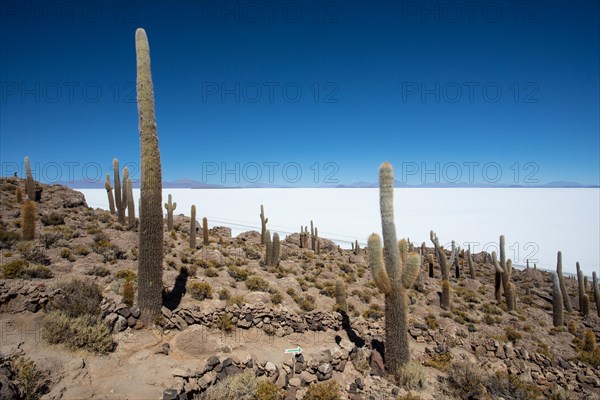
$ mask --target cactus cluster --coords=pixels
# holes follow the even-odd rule
[[[300,248],[308,248],[308,227],[305,227],[301,226],[300,233]]]
[[[163,232],[164,228],[162,208],[162,177],[160,155],[156,123],[154,115],[154,98],[150,64],[150,52],[146,32],[142,29],[137,29],[135,34],[136,44],[137,84],[137,99],[139,119],[141,162],[140,212],[139,227],[138,286],[138,301],[142,313],[141,318],[146,322],[155,322],[161,314],[163,284],[162,280],[163,262]]]
[[[278,233],[273,233],[273,238],[271,241],[271,234],[269,230],[266,230],[265,241],[265,266],[275,266],[279,265],[280,253],[280,239]]]
[[[586,288],[585,279],[583,272],[580,267],[579,261],[576,264],[576,268],[578,284],[578,289],[579,307],[580,313],[584,316],[588,316],[589,314],[590,303]]]
[[[360,253],[360,246],[357,240],[356,239],[354,243],[352,243],[352,250],[355,255],[359,255]]]
[[[119,162],[116,158],[113,160],[114,180],[114,190],[115,204],[119,223],[122,225],[125,225],[126,213],[126,194],[122,187],[121,182],[119,167]],[[125,176],[125,169],[124,174]]]
[[[383,163],[379,170],[380,192],[380,207],[383,237],[385,249],[385,261],[380,237],[376,234],[372,234],[368,240],[368,262],[375,282],[380,291],[385,294],[385,349],[386,369],[393,374],[397,374],[400,368],[410,360],[410,354],[408,338],[408,318],[407,289],[411,287],[419,273],[420,265],[420,258],[418,254],[408,252],[408,245],[406,241],[397,241],[394,221],[393,198],[393,169],[389,163]]]
[[[311,219],[310,223],[311,231],[310,235],[311,239],[311,247],[313,251],[317,254],[320,254],[320,241],[318,235],[318,228],[313,226],[313,222]]]
[[[167,228],[168,232],[173,231],[173,212],[176,208],[177,206],[177,202],[173,203],[171,194],[169,194],[168,197],[168,202],[164,204],[164,206],[167,211]]]
[[[450,257],[448,260],[446,257],[445,251],[440,244],[437,236],[434,231],[430,231],[430,239],[434,245],[435,252],[441,272],[441,284],[440,307],[445,310],[450,310],[450,294],[449,271],[449,266],[454,264],[457,253],[457,249],[453,240],[452,243],[452,248]]]

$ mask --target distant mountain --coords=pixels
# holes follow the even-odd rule
[[[180,180],[168,181],[163,182],[163,188],[217,189],[258,188],[323,188],[377,188],[378,184],[374,182],[359,181],[349,184],[328,185],[314,186],[287,186],[279,184],[257,183],[244,185],[230,186],[206,183],[190,179],[178,179]],[[498,184],[476,183],[472,184],[460,183],[428,183],[417,185],[403,183],[399,181],[395,181],[394,186],[397,188],[599,188],[600,186],[596,185],[588,185],[570,181],[555,181],[542,184],[530,185],[508,184]],[[104,188],[104,182],[97,182],[82,180],[65,182],[58,182],[58,183],[71,188],[78,189]],[[139,182],[133,182],[133,188],[139,188]]]

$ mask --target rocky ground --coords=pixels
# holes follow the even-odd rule
[[[298,233],[282,238],[280,265],[266,267],[259,232],[246,232],[234,238],[226,227],[211,227],[209,244],[204,246],[200,230],[195,250],[189,248],[189,218],[175,215],[174,232],[165,232],[164,295],[163,317],[158,326],[143,326],[136,303],[127,306],[126,286],[134,286],[137,269],[137,231],[118,224],[117,217],[104,210],[88,208],[82,194],[62,186],[45,186],[36,210],[36,239],[32,242],[21,241],[21,204],[16,200],[16,187],[25,188],[23,180],[0,179],[0,277],[0,367],[0,398],[19,398],[29,391],[48,399],[159,399],[194,398],[223,381],[247,371],[273,382],[287,399],[303,399],[318,382],[338,382],[340,399],[549,398],[561,399],[600,398],[600,349],[589,341],[600,336],[600,322],[591,292],[590,316],[583,317],[579,312],[576,280],[566,279],[574,311],[565,314],[565,326],[556,328],[552,324],[551,273],[532,269],[512,271],[517,293],[517,310],[508,313],[504,304],[497,304],[494,295],[494,270],[483,253],[473,255],[477,279],[470,279],[465,266],[461,278],[451,278],[451,310],[439,308],[440,272],[436,263],[434,278],[428,277],[426,264],[409,295],[409,329],[413,361],[397,379],[385,373],[383,358],[383,297],[372,280],[364,251],[341,250],[332,242],[321,238],[320,254],[301,247]],[[114,345],[106,351],[57,343],[47,332],[46,318],[65,295],[64,283],[75,278],[96,282],[102,293],[97,315]],[[345,281],[349,312],[346,318],[335,309],[335,279]],[[28,260],[23,273],[14,273],[15,260]],[[284,353],[285,349],[303,348],[301,354]]]

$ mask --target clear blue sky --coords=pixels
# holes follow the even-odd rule
[[[599,70],[600,10],[598,1],[479,2],[474,8],[471,2],[357,1],[320,1],[252,2],[188,1],[113,2],[40,2],[4,1],[0,3],[0,115],[2,175],[6,175],[29,154],[41,180],[52,181],[59,165],[62,179],[104,177],[114,157],[135,166],[140,158],[135,97],[135,28],[145,27],[150,43],[158,128],[164,180],[193,179],[229,185],[269,181],[269,163],[273,163],[274,183],[313,185],[318,162],[318,184],[376,181],[377,166],[385,159],[395,164],[398,178],[412,184],[435,181],[435,174],[421,175],[423,168],[440,171],[438,179],[468,183],[471,164],[474,182],[493,182],[501,170],[500,184],[569,181],[599,184]],[[240,170],[221,178],[222,167],[234,170],[237,162]],[[298,169],[303,177],[294,183]],[[263,175],[257,180],[257,165]],[[287,164],[287,178],[281,177]]]

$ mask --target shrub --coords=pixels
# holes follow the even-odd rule
[[[411,361],[398,370],[396,377],[398,386],[400,386],[408,390],[417,389],[421,389],[425,388],[427,381],[427,374],[424,367],[418,362],[414,361]]]
[[[584,332],[582,350],[588,352],[590,352],[594,350],[596,345],[596,339],[595,335],[593,331],[588,329]]]
[[[66,259],[70,261],[73,261],[74,259],[73,255],[70,250],[71,249],[65,248],[63,248],[60,254],[61,258]]]
[[[489,394],[493,398],[502,398],[520,400],[525,400],[540,399],[544,397],[540,389],[535,385],[524,382],[518,377],[514,375],[510,375],[504,372],[499,372],[486,378],[485,385]]]
[[[249,277],[246,281],[246,286],[248,290],[255,291],[268,292],[270,291],[270,287],[267,281],[266,282],[263,278],[256,276],[251,276],[253,277]]]
[[[210,267],[205,270],[205,275],[208,277],[217,277],[219,274],[217,270],[214,268]]]
[[[384,314],[379,305],[375,304],[371,304],[368,309],[364,311],[363,316],[363,317],[377,320],[383,317]]]
[[[100,277],[104,277],[110,275],[110,273],[109,269],[102,265],[96,265],[86,274]]]
[[[231,296],[229,290],[225,288],[224,288],[219,291],[219,299],[222,300],[226,300],[230,299]]]
[[[31,247],[24,251],[23,254],[26,260],[30,262],[35,264],[46,265],[50,265],[50,259],[46,255],[45,251],[42,247],[34,246],[36,247]]]
[[[27,400],[38,400],[43,394],[47,393],[48,388],[46,380],[43,373],[37,369],[35,362],[29,358],[25,358],[21,356],[11,361],[11,366],[14,373],[14,379],[18,386],[21,393],[21,398]]]
[[[332,380],[322,382],[310,385],[306,394],[303,400],[341,400],[340,388],[336,381]]]
[[[13,279],[22,277],[23,271],[30,265],[27,261],[22,259],[18,259],[10,262],[2,266],[2,278],[7,279]]]
[[[43,232],[39,237],[40,242],[43,244],[46,249],[50,248],[56,243],[60,240],[64,238],[63,237],[60,233],[52,232]]]
[[[511,342],[515,343],[522,338],[522,336],[520,332],[511,327],[507,327],[505,330],[506,339]]]
[[[275,304],[281,304],[283,300],[283,298],[282,294],[278,291],[275,291],[271,293],[270,298],[272,303]]]
[[[228,333],[232,331],[235,327],[234,323],[233,323],[230,315],[226,313],[222,315],[219,318],[216,323],[216,327],[220,330]]]
[[[96,353],[104,354],[110,352],[114,348],[114,344],[111,333],[107,326],[100,321],[97,317],[89,315],[84,315],[77,317],[68,317],[65,313],[58,311],[52,311],[44,317],[42,336],[49,344],[63,344],[69,348],[74,349],[84,349]]]
[[[231,376],[209,387],[199,398],[201,400],[220,400],[225,399],[248,400],[283,400],[284,396],[283,391],[279,389],[273,384],[267,381],[266,378],[257,377],[254,372],[249,370],[242,373]]]
[[[451,368],[449,368],[447,377],[450,387],[459,398],[465,398],[477,392],[483,392],[485,389],[485,377],[482,372],[481,367],[471,362],[464,361],[460,361],[453,364]]]
[[[306,311],[310,311],[314,310],[316,306],[315,303],[315,298],[312,296],[307,294],[303,296],[298,296],[294,297],[294,301],[297,303],[301,310]]]
[[[49,279],[53,277],[53,274],[49,268],[45,266],[39,265],[34,265],[24,270],[24,278],[39,279]]]
[[[51,226],[64,225],[64,216],[56,212],[51,212],[47,214],[43,214],[40,219],[41,219],[42,223],[47,226]]]
[[[187,288],[187,292],[195,299],[201,301],[205,299],[212,299],[212,289],[211,285],[207,282],[190,282]]]
[[[97,315],[99,312],[99,306],[102,300],[102,292],[99,286],[93,282],[85,279],[75,278],[69,281],[63,281],[58,283],[56,288],[60,290],[60,294],[55,296],[51,304],[51,308],[55,310],[62,311],[67,317],[76,317],[86,315]]]
[[[431,313],[430,313],[425,317],[425,321],[429,329],[435,330],[436,329],[439,327],[439,323],[436,316]]]
[[[250,274],[248,270],[240,268],[234,266],[230,266],[229,268],[228,266],[228,271],[229,275],[237,281],[245,281],[248,277]]]
[[[133,306],[134,302],[135,294],[135,289],[133,284],[132,281],[128,281],[124,284],[123,289],[123,303],[130,307]]]
[[[115,273],[115,277],[118,279],[122,279],[126,281],[135,281],[137,278],[137,274],[134,272],[130,270],[120,270]]]
[[[11,231],[10,232],[3,229],[0,229],[0,249],[8,249],[12,248],[14,244],[20,240],[20,236],[17,232]]]
[[[237,296],[233,296],[228,299],[227,300],[226,305],[231,305],[236,304],[237,306],[241,306],[245,303],[245,299],[244,296],[238,295]]]
[[[91,253],[91,250],[87,247],[83,245],[76,245],[74,249],[75,254],[79,255],[86,256]]]
[[[452,354],[448,352],[443,354],[436,354],[429,360],[424,363],[424,365],[430,367],[435,368],[441,371],[445,371],[450,363],[452,358]]]

